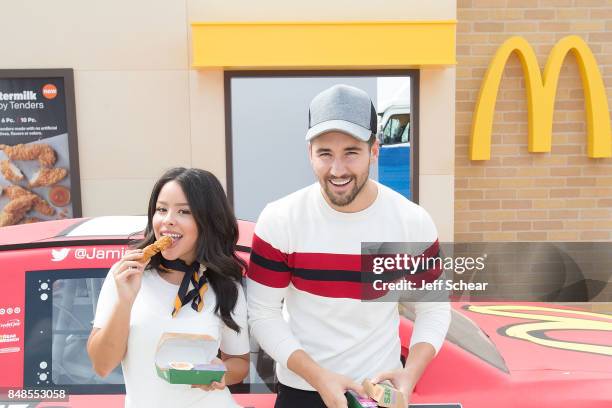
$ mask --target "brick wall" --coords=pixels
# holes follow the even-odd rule
[[[527,106],[523,74],[517,55],[512,55],[505,69],[497,100],[492,137],[491,161],[470,162],[468,153],[473,111],[484,74],[497,48],[510,36],[521,35],[533,46],[542,70],[554,44],[566,35],[578,34],[586,41],[594,54],[605,82],[610,107],[612,107],[612,0],[458,0],[456,122],[455,241],[606,241],[612,239],[612,158],[593,159],[586,156],[586,129],[583,90],[575,57],[569,54],[561,71],[554,114],[552,149],[551,153],[528,153],[527,148]]]

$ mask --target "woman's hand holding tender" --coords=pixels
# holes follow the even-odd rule
[[[132,305],[141,287],[142,276],[144,269],[149,262],[141,263],[138,261],[142,255],[143,251],[139,249],[126,251],[124,255],[120,261],[114,265],[112,273],[114,277],[118,296],[120,302]]]

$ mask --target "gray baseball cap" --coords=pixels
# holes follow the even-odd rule
[[[306,135],[306,140],[309,141],[324,133],[335,131],[346,133],[366,143],[377,128],[377,117],[375,109],[369,95],[363,90],[351,86],[339,84],[327,89],[315,96],[311,102],[309,110],[309,128]]]

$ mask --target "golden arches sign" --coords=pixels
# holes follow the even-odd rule
[[[593,158],[612,157],[612,140],[607,98],[603,81],[595,59],[588,45],[579,36],[569,36],[560,40],[551,51],[542,76],[534,51],[527,41],[521,37],[511,37],[497,51],[488,69],[481,87],[473,118],[470,156],[471,160],[489,160],[494,109],[502,74],[508,59],[512,53],[516,52],[520,60],[526,80],[528,108],[528,151],[533,152],[547,152],[551,151],[552,128],[554,104],[561,67],[567,54],[572,51],[576,57],[584,89],[587,129],[588,156]]]
[[[584,311],[536,306],[506,305],[489,305],[485,306],[469,305],[466,309],[476,313],[530,320],[535,322],[514,324],[503,328],[503,334],[509,337],[524,340],[547,347],[612,356],[612,346],[574,342],[553,339],[546,336],[546,332],[557,330],[580,330],[612,332],[612,316]],[[544,314],[552,311],[555,315]]]

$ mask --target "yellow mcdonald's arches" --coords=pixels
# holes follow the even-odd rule
[[[567,36],[560,40],[551,51],[542,77],[534,51],[527,41],[521,37],[511,37],[497,51],[487,71],[481,87],[473,118],[470,152],[470,160],[489,160],[493,118],[498,90],[503,72],[508,59],[512,53],[516,52],[520,60],[526,80],[528,111],[528,151],[533,152],[549,152],[551,148],[552,127],[554,104],[561,67],[567,54],[572,51],[576,57],[584,89],[587,131],[588,156],[593,158],[612,157],[612,140],[608,104],[604,84],[595,59],[588,45],[579,36]]]
[[[482,306],[470,305],[465,309],[477,313],[525,319],[539,321],[535,323],[522,323],[506,327],[503,334],[511,337],[528,341],[544,346],[567,350],[586,352],[612,356],[612,346],[581,343],[551,339],[538,333],[554,330],[579,330],[612,331],[612,316],[584,311],[571,310],[546,307],[511,305],[492,305]],[[558,315],[541,314],[536,312],[553,312]],[[605,321],[589,319],[588,317],[593,317],[606,320]]]

